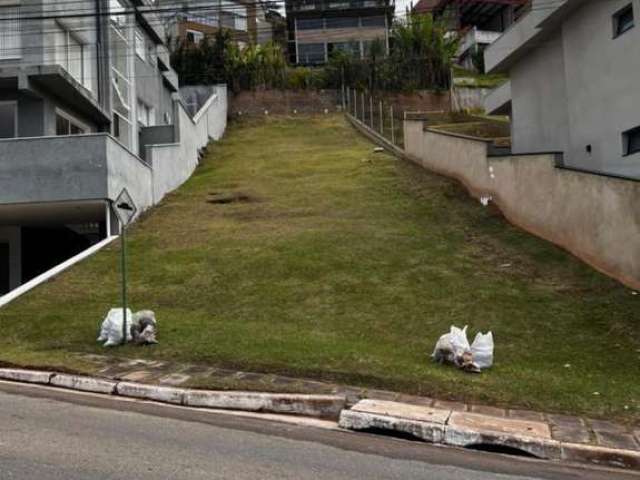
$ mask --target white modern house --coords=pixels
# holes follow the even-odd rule
[[[226,87],[215,86],[192,113],[188,113],[180,96],[177,76],[169,64],[169,54],[163,43],[165,37],[153,0],[75,0],[71,3],[48,0],[0,0],[0,296],[41,275],[57,265],[118,233],[119,227],[111,206],[114,200],[125,187],[141,211],[151,207],[188,178],[197,165],[200,149],[221,136],[226,124]]]
[[[512,119],[512,153],[561,152],[563,167],[640,180],[640,0],[533,0],[533,8],[485,51],[485,63],[489,72],[507,72],[511,80],[487,97],[486,107],[489,112],[509,113]]]

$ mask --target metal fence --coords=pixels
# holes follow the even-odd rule
[[[370,92],[353,88],[345,87],[342,93],[342,104],[345,111],[354,117],[363,124],[375,131],[393,144],[402,149],[404,148],[404,134],[403,127],[404,113],[381,95],[377,95]]]

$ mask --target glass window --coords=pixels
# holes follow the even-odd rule
[[[325,43],[314,43],[312,44],[298,44],[298,62],[302,64],[320,64],[325,62]]]
[[[326,29],[349,28],[356,28],[360,25],[357,17],[342,17],[338,18],[326,18]]]
[[[324,24],[323,19],[320,18],[316,19],[296,19],[296,26],[298,30],[312,30],[323,29]]]
[[[116,28],[121,29],[127,25],[126,11],[122,3],[118,0],[109,0],[110,15],[110,19],[112,23]]]
[[[187,30],[186,35],[186,39],[188,43],[198,44],[204,37],[204,34],[201,32],[193,30]]]
[[[8,6],[6,7],[0,7],[0,59],[21,58],[21,32],[19,18],[20,10],[19,6]]]
[[[634,27],[634,15],[632,3],[621,10],[614,14],[613,19],[614,33],[614,37],[621,35]]]
[[[640,152],[640,126],[623,133],[624,154],[629,155],[634,154]]]
[[[361,21],[362,27],[385,27],[386,23],[386,20],[384,16],[377,16],[373,17],[362,17]]]
[[[0,138],[13,138],[17,136],[17,102],[0,102]]]
[[[340,42],[330,43],[326,46],[330,57],[334,52],[344,52],[351,55],[355,57],[360,57],[360,47],[358,42],[353,41],[351,42]]]
[[[58,113],[56,115],[56,135],[60,136],[73,135],[77,135],[86,133],[86,129],[80,126],[73,120],[65,115]]]
[[[135,34],[135,50],[136,54],[141,60],[145,61],[146,59],[147,51],[145,43],[145,39],[142,32],[136,31]]]

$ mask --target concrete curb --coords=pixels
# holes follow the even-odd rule
[[[327,395],[278,394],[235,391],[210,391],[151,385],[124,381],[120,382],[105,379],[51,372],[0,368],[0,380],[46,385],[80,391],[126,397],[192,407],[297,415],[337,420],[341,412],[346,406],[345,396]]]
[[[439,409],[379,400],[361,400],[349,410],[343,410],[338,423],[341,428],[358,431],[381,430],[403,434],[408,434],[430,443],[448,446],[467,448],[474,447],[495,447],[515,449],[546,460],[586,463],[602,466],[640,470],[640,451],[616,449],[586,444],[579,444],[564,442],[552,439],[549,426],[546,422],[518,420],[466,412],[456,412],[446,409]]]
[[[328,419],[339,419],[339,426],[344,429],[358,431],[387,431],[412,436],[432,444],[466,448],[479,446],[504,447],[520,450],[542,459],[591,464],[600,466],[640,470],[640,451],[610,448],[586,444],[564,442],[552,439],[549,424],[541,421],[520,420],[468,412],[456,412],[450,409],[421,406],[390,401],[365,399],[346,409],[346,397],[337,395],[278,394],[234,391],[210,391],[152,385],[51,372],[0,368],[0,380],[43,385],[85,392],[126,397],[192,407],[279,414],[287,414]]]

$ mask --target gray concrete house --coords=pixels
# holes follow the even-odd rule
[[[596,173],[639,179],[640,173],[640,0],[566,0],[562,1],[534,0],[532,9],[485,51],[485,63],[489,72],[507,72],[511,80],[487,97],[486,106],[489,112],[509,113],[512,118],[512,148],[514,153],[545,152],[562,152],[564,166]]]
[[[177,75],[170,67],[168,51],[162,43],[165,37],[152,0],[75,0],[69,3],[50,0],[0,0],[0,296],[118,232],[118,224],[110,206],[123,188],[127,189],[141,211],[151,206],[189,177],[197,163],[199,150],[212,138],[218,138],[223,132],[226,120],[226,88],[212,87],[210,96],[195,116],[189,115],[180,99]]]

